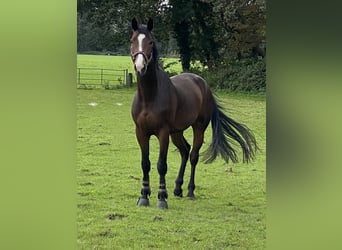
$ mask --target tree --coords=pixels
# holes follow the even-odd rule
[[[221,51],[225,54],[227,53],[231,55],[243,54],[247,53],[250,54],[253,50],[257,51],[261,44],[265,44],[266,28],[266,5],[265,0],[232,0],[228,2],[223,2],[219,0],[206,0],[215,6],[213,10],[217,19],[220,24],[218,27],[220,30],[220,42],[222,50]]]
[[[193,50],[192,59],[195,60],[199,60],[204,66],[208,66],[209,69],[213,68],[219,59],[219,55],[218,51],[220,46],[219,42],[217,38],[220,34],[219,33],[218,25],[215,19],[213,11],[213,4],[199,0],[193,0],[193,4],[194,16],[192,19],[192,52]]]
[[[191,19],[194,14],[193,10],[192,1],[182,0],[170,0],[170,4],[172,8],[171,14],[171,18],[173,26],[174,35],[176,39],[179,50],[181,61],[183,71],[189,71],[190,69],[191,52],[190,35],[191,23]]]
[[[158,20],[155,26],[154,31],[157,40],[163,41],[163,47],[167,47],[169,38],[170,22],[169,5],[161,0],[158,1],[152,0],[145,1],[139,0],[79,0],[77,5],[78,17],[78,52],[89,50],[104,51],[114,51],[123,54],[129,54],[129,40],[131,32],[130,24],[133,17],[137,17],[142,22],[146,22],[150,16]]]

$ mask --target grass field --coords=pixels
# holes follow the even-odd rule
[[[142,174],[140,164],[140,150],[135,138],[134,125],[129,111],[135,90],[133,87],[114,90],[77,90],[77,228],[78,232],[77,249],[246,249],[264,249],[266,240],[266,139],[265,96],[221,93],[216,93],[229,115],[238,121],[246,124],[253,130],[260,148],[255,161],[247,165],[241,163],[226,165],[222,159],[217,159],[214,163],[207,165],[200,162],[197,168],[196,179],[195,201],[174,197],[172,193],[180,162],[179,154],[171,143],[168,158],[168,172],[166,179],[169,195],[169,210],[156,209],[158,184],[159,179],[156,167],[158,152],[157,138],[152,137],[150,158],[152,168],[150,173],[152,193],[150,201],[151,206],[147,208],[135,206],[140,193]],[[206,149],[210,140],[211,132],[208,128],[201,152]],[[190,170],[189,165],[185,174],[184,190],[186,190]],[[186,136],[190,143],[192,136],[191,130],[187,130]],[[232,166],[232,172],[226,170]]]

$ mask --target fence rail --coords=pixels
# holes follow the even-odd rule
[[[109,69],[95,68],[77,68],[77,88],[88,87],[93,87],[114,88],[118,86],[130,86],[132,81],[131,74],[128,74],[128,69],[122,70]]]

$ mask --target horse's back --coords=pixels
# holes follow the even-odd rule
[[[184,73],[177,75],[173,76],[170,78],[172,82],[175,86],[187,85],[191,85],[194,84],[199,87],[202,88],[206,87],[207,84],[203,78],[195,74],[191,73]]]
[[[210,120],[213,104],[213,97],[208,85],[204,79],[199,76],[195,74],[189,73],[183,73],[178,75],[177,75],[170,78],[175,88],[177,93],[178,103],[177,116],[182,117],[186,116],[189,123],[192,123],[199,119],[203,120]]]
[[[177,75],[170,78],[178,93],[178,94],[183,96],[187,99],[192,98],[200,98],[202,103],[203,96],[206,94],[208,87],[204,79],[199,76],[195,74],[189,73],[183,73],[178,75]]]

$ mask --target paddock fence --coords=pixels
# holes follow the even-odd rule
[[[128,69],[120,70],[113,69],[93,68],[77,68],[77,88],[96,88],[113,89],[124,86],[132,86],[132,74],[128,73]]]

